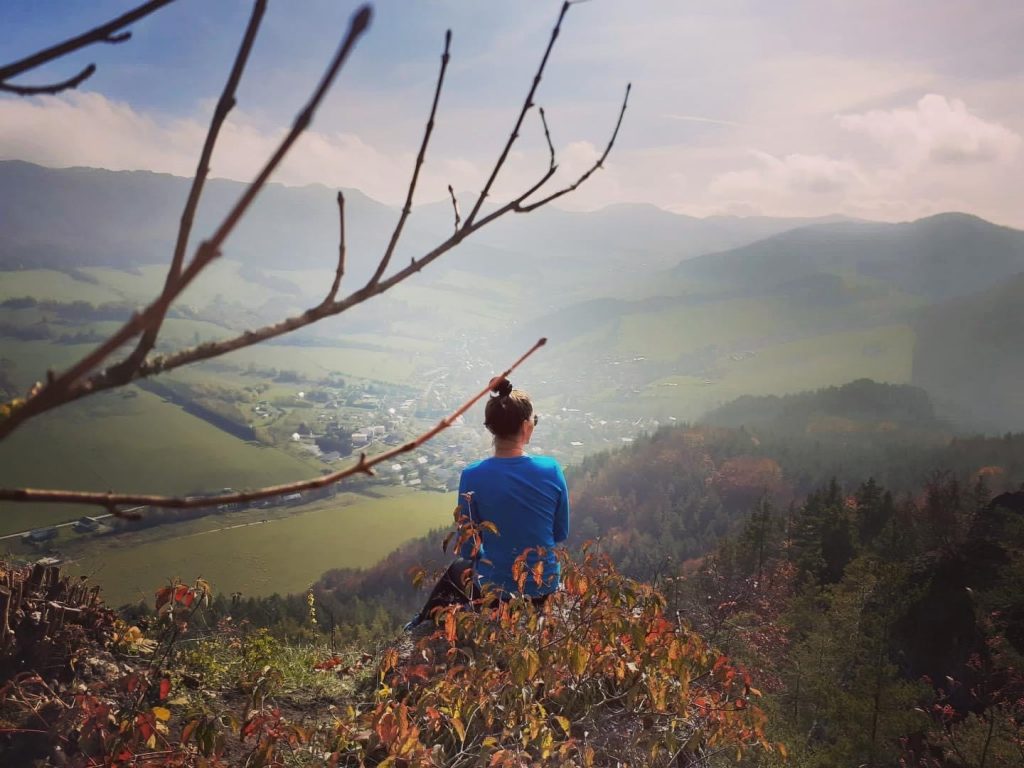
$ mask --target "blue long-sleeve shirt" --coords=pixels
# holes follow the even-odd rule
[[[467,466],[462,472],[459,490],[459,504],[474,522],[490,521],[498,528],[498,535],[485,530],[477,570],[481,578],[508,592],[521,592],[533,596],[553,592],[559,584],[560,567],[553,551],[554,545],[567,539],[569,531],[569,495],[562,469],[554,458],[541,456],[523,456],[511,458],[490,457]],[[524,550],[539,547],[545,550],[543,557],[534,552],[527,554],[527,564],[531,569],[539,562],[543,562],[542,584],[537,586],[531,570],[521,591],[512,574],[513,563]],[[462,547],[462,557],[470,557],[471,544]],[[472,492],[472,504],[468,507],[464,494]]]

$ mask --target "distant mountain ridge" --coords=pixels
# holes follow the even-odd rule
[[[742,247],[683,261],[671,271],[675,280],[749,293],[821,273],[839,274],[883,282],[898,290],[932,299],[942,299],[970,294],[1024,271],[1024,233],[963,213],[944,213],[910,222],[892,224],[876,222],[852,221],[810,225],[781,233]]]
[[[145,171],[113,171],[85,168],[52,169],[20,161],[0,161],[0,228],[6,234],[0,244],[0,269],[103,267],[122,268],[168,262],[190,179]],[[717,217],[700,219],[669,212],[647,204],[620,204],[585,214],[547,207],[527,216],[509,216],[480,231],[445,257],[444,264],[493,276],[538,274],[564,285],[587,280],[579,271],[605,266],[613,270],[664,269],[683,258],[739,246],[815,220]],[[318,185],[295,188],[269,183],[231,238],[225,255],[261,268],[286,269],[328,268],[337,245],[338,216],[334,190]],[[345,189],[350,267],[355,279],[371,270],[371,261],[382,252],[398,215],[398,209],[378,202],[353,189]],[[449,203],[430,203],[414,206],[395,263],[424,252],[451,233],[452,215]],[[245,188],[239,181],[208,180],[193,232],[198,239],[208,234]]]

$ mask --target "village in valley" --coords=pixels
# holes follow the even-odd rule
[[[461,371],[441,367],[425,372],[421,379],[427,382],[414,396],[405,388],[390,388],[368,385],[364,389],[323,387],[312,392],[297,390],[294,398],[302,403],[303,420],[288,437],[292,449],[309,454],[333,470],[363,452],[370,456],[408,442],[454,411],[473,387],[479,385],[473,369],[485,370],[483,365],[464,364]],[[456,491],[463,467],[490,454],[492,441],[482,424],[482,412],[475,408],[428,444],[377,468],[378,482],[437,491]],[[606,418],[596,411],[561,405],[550,412],[538,407],[540,423],[528,451],[534,454],[553,456],[566,465],[580,461],[585,455],[631,443],[638,434],[658,428],[659,421],[647,418]],[[256,404],[265,413],[271,404]]]

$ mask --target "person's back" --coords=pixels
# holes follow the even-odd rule
[[[488,521],[495,525],[498,534],[483,530],[483,547],[477,565],[477,573],[483,581],[491,583],[505,592],[520,592],[533,596],[549,593],[558,587],[560,571],[553,547],[567,538],[569,526],[568,494],[563,472],[554,458],[524,455],[508,457],[490,457],[465,467],[460,483],[460,503],[474,522]],[[521,590],[513,574],[513,564],[524,551],[529,573]],[[538,562],[544,563],[538,585],[534,569]],[[471,493],[471,504],[465,497]],[[469,554],[465,546],[463,556]]]
[[[450,565],[429,596],[424,607],[405,627],[411,629],[441,606],[476,601],[481,597],[479,580],[490,584],[503,593],[524,593],[538,605],[559,586],[560,568],[553,547],[567,538],[569,530],[569,495],[561,468],[554,458],[527,455],[525,449],[538,422],[528,395],[516,389],[504,378],[492,381],[494,396],[488,400],[485,411],[485,425],[494,437],[494,456],[466,466],[461,476],[459,504],[472,521],[492,523],[497,530],[496,534],[482,528],[482,550],[473,554],[473,543],[463,545],[458,559]],[[525,552],[527,575],[521,587],[514,575],[515,561]]]

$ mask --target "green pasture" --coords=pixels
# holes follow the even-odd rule
[[[512,297],[482,297],[470,288],[448,287],[441,285],[422,285],[410,281],[399,286],[389,296],[417,314],[410,332],[418,325],[421,334],[425,326],[450,331],[455,328],[466,327],[489,330],[507,326],[510,312],[516,306]]]
[[[284,294],[259,284],[251,282],[239,275],[243,262],[227,259],[221,259],[210,264],[176,301],[181,304],[203,307],[217,300],[256,307],[271,301],[280,301]],[[162,289],[167,269],[166,265],[146,265],[129,272],[103,267],[86,268],[82,270],[127,298],[133,298],[144,301],[155,297]]]
[[[622,354],[639,354],[655,361],[671,361],[680,356],[713,346],[732,348],[743,346],[756,348],[777,338],[810,335],[823,327],[836,328],[863,325],[866,320],[900,322],[905,312],[915,305],[910,299],[897,295],[874,298],[841,307],[816,307],[804,306],[777,299],[734,299],[702,304],[680,306],[655,312],[626,315],[622,318],[618,341],[618,351]]]
[[[756,357],[735,361],[728,359],[721,364],[726,372],[722,382],[723,387],[732,389],[738,394],[783,394],[845,383],[858,378],[869,378],[879,382],[906,383],[910,380],[914,339],[914,332],[908,325],[894,324],[866,329],[823,335],[771,346],[759,351]]]
[[[435,339],[420,339],[407,336],[390,334],[356,333],[347,334],[341,335],[340,340],[347,343],[371,345],[384,349],[407,353],[430,353],[436,351],[441,343]]]
[[[175,576],[190,581],[202,576],[219,592],[240,592],[249,597],[303,591],[325,571],[341,567],[369,567],[404,542],[450,524],[456,495],[404,490],[377,498],[355,497],[349,494],[316,504],[312,509],[298,508],[292,516],[260,522],[255,511],[224,518],[204,518],[203,524],[214,528],[201,531],[180,529],[175,525],[162,527],[169,537],[157,540],[137,541],[130,536],[92,539],[90,549],[77,557],[72,567],[75,572],[94,575],[92,580],[102,585],[108,602],[116,605],[151,597],[157,588]]]
[[[163,287],[167,269],[167,265],[145,265],[134,268],[131,272],[107,267],[83,267],[80,271],[89,275],[124,298],[144,303],[156,296]],[[168,254],[168,263],[171,258]]]
[[[76,279],[62,272],[44,269],[0,271],[0,301],[17,297],[32,297],[42,300],[53,300],[67,302],[83,300],[96,304],[121,300],[125,298],[113,288],[105,284],[96,284]]]
[[[455,269],[450,269],[443,275],[443,283],[445,287],[460,293],[490,296],[512,303],[516,303],[521,300],[521,290],[519,285],[514,281],[495,278]]]
[[[642,355],[653,361],[671,361],[682,355],[714,345],[725,346],[748,341],[752,343],[768,333],[783,333],[792,329],[798,321],[791,313],[781,311],[775,302],[756,300],[730,300],[713,303],[676,307],[655,312],[626,315],[622,318],[618,338],[618,353],[624,355]]]
[[[44,380],[48,369],[62,370],[77,361],[91,350],[96,345],[88,344],[66,345],[53,343],[46,341],[24,341],[7,338],[0,338],[0,357],[6,358],[14,362],[14,368],[11,375],[14,382],[20,389],[27,390],[35,381]]]
[[[315,475],[322,463],[303,460],[278,449],[244,442],[150,393],[131,387],[87,398],[36,418],[0,443],[0,486],[50,487],[180,494],[202,489],[215,490],[224,487],[245,488],[296,480]],[[0,503],[0,533],[9,533],[72,519],[95,510],[65,505]]]
[[[621,405],[621,409],[640,415],[671,415],[681,420],[697,418],[708,410],[743,395],[779,395],[846,383],[857,378],[870,378],[879,382],[905,383],[910,380],[914,335],[909,325],[893,324],[866,329],[821,335],[759,348],[754,356],[734,361],[729,354],[720,355],[714,363],[719,375],[705,383],[704,378],[689,376],[667,376],[651,382],[634,401]]]
[[[303,346],[289,346],[273,344],[262,344],[254,347],[237,350],[222,357],[222,361],[246,368],[250,363],[262,368],[272,367],[282,370],[293,370],[308,378],[319,379],[332,373],[401,384],[409,381],[416,367],[416,356],[402,351],[389,352],[348,348]]]

